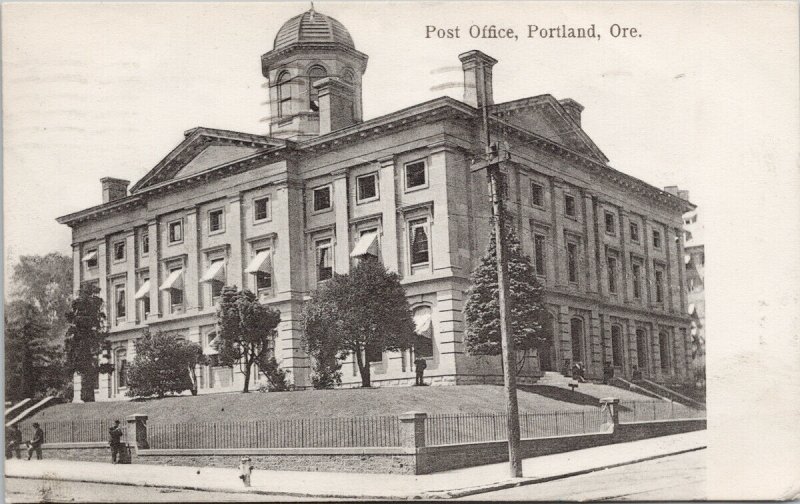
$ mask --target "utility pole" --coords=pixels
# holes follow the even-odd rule
[[[504,385],[506,400],[508,443],[510,477],[515,478],[522,477],[522,469],[520,453],[520,432],[516,380],[516,371],[514,342],[509,330],[508,290],[509,282],[507,244],[506,246],[504,204],[500,176],[501,163],[509,159],[509,153],[496,144],[492,144],[490,138],[488,114],[488,107],[485,103],[482,108],[482,120],[486,143],[486,156],[472,165],[473,172],[486,168],[491,190],[494,229],[496,244],[499,313],[504,377]]]

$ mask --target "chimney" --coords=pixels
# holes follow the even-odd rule
[[[464,74],[464,92],[463,101],[475,108],[480,108],[486,105],[493,105],[492,68],[498,61],[482,52],[477,50],[473,50],[458,55],[461,61]]]
[[[314,82],[313,86],[318,90],[319,106],[319,134],[321,135],[347,127],[356,123],[354,103],[354,86],[336,77],[328,77]]]
[[[664,186],[664,191],[672,195],[682,199],[689,202],[689,190],[681,190],[676,186]]]
[[[566,98],[558,101],[567,113],[575,122],[580,128],[581,124],[581,114],[584,108],[581,104],[570,98]]]
[[[123,198],[127,196],[127,189],[130,182],[126,180],[109,177],[105,177],[101,179],[103,203],[107,203],[113,201]]]

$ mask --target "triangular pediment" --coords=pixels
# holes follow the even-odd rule
[[[543,95],[499,104],[493,106],[493,112],[502,120],[564,146],[579,153],[605,164],[608,160],[603,153],[555,98],[550,95]]]
[[[132,194],[157,184],[175,179],[189,176],[234,162],[264,151],[284,147],[288,142],[280,139],[231,131],[196,128],[185,132],[186,138],[130,189]]]

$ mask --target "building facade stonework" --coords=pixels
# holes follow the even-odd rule
[[[545,370],[559,370],[577,360],[586,364],[588,378],[602,379],[604,363],[612,363],[620,376],[630,376],[635,366],[658,382],[686,382],[691,348],[685,284],[682,215],[694,205],[616,170],[581,128],[582,105],[545,94],[495,105],[492,98],[492,58],[476,50],[461,55],[465,85],[464,99],[438,98],[369,120],[362,119],[361,80],[367,61],[341,23],[312,9],[288,21],[277,35],[273,49],[262,56],[263,75],[269,80],[270,136],[203,128],[188,130],[182,142],[129,190],[127,180],[103,178],[103,204],[59,218],[73,229],[74,290],[84,282],[96,282],[106,303],[112,345],[111,360],[120,371],[135,357],[134,343],[145,328],[174,332],[203,346],[212,363],[199,369],[200,394],[241,389],[239,369],[218,366],[214,358],[215,304],[223,285],[245,287],[282,312],[274,355],[297,388],[311,386],[311,364],[302,347],[301,310],[310,293],[335,273],[346,273],[364,253],[373,255],[401,276],[419,334],[430,339],[430,348],[369,355],[374,386],[413,384],[415,356],[427,357],[426,379],[434,384],[502,383],[499,357],[472,357],[465,352],[463,308],[469,277],[487,248],[491,227],[491,202],[485,174],[471,172],[471,163],[483,153],[481,106],[490,106],[489,132],[509,149],[506,202],[514,227],[544,286],[554,326],[554,344],[548,351],[527,357],[520,380],[531,382]],[[124,372],[101,376],[98,401],[123,397],[126,390]],[[358,386],[361,380],[351,357],[343,363],[343,386]]]

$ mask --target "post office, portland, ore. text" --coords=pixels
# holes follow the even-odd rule
[[[560,24],[546,26],[535,24],[528,24],[521,30],[516,28],[491,24],[462,26],[447,26],[425,25],[425,38],[432,39],[458,39],[462,38],[483,39],[506,39],[510,40],[529,39],[589,39],[599,40],[605,35],[617,39],[634,39],[643,37],[638,27],[624,26],[616,23],[604,28],[598,28],[595,23],[582,26],[575,26]]]

